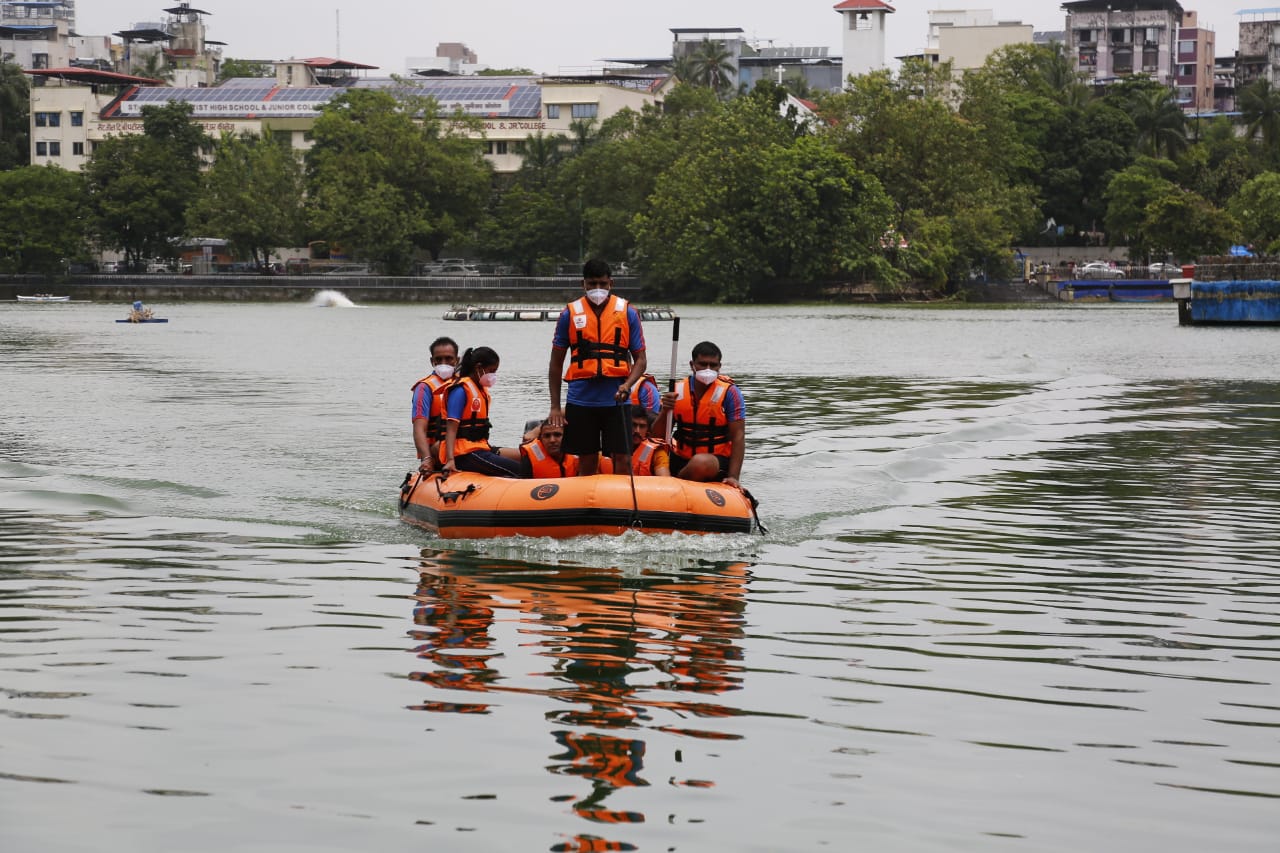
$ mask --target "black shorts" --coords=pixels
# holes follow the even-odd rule
[[[674,477],[678,477],[680,472],[690,460],[672,452],[669,456],[669,468],[670,474]],[[728,474],[729,457],[723,456],[718,456],[719,472],[714,481],[723,481]]]
[[[591,407],[569,404],[563,409],[566,420],[563,448],[566,453],[582,456],[603,452],[607,455],[628,453],[630,442],[631,419],[630,406],[626,404],[604,407]]]

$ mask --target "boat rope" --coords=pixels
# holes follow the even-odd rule
[[[446,492],[441,488],[441,484],[447,479],[447,474],[441,474],[435,478],[437,492],[442,501],[446,503],[453,503],[466,496],[478,490],[474,483],[468,485],[466,489],[455,491]]]
[[[756,525],[761,535],[767,535],[768,531],[760,521],[757,509],[759,504],[758,500],[745,488],[739,487],[742,492],[749,502]]]

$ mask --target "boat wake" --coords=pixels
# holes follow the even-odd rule
[[[312,307],[331,307],[350,308],[359,307],[342,293],[335,290],[321,290],[314,295],[310,303]]]

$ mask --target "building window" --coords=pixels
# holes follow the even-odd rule
[[[1158,43],[1160,39],[1160,28],[1154,27],[1146,27],[1144,33],[1144,40],[1146,43],[1153,44]]]
[[[1081,44],[1090,44],[1095,42],[1097,38],[1097,31],[1089,29],[1082,29],[1077,31],[1077,41]]]
[[[49,152],[49,156],[54,157],[61,157],[60,142],[58,141],[52,141],[48,143]]]
[[[60,127],[61,112],[35,112],[35,125],[38,127]]]
[[[1143,50],[1142,67],[1144,72],[1154,72],[1158,70],[1159,60],[1158,49],[1147,48]]]
[[[505,155],[509,153],[508,151],[509,145],[507,140],[499,140],[494,143],[494,153],[498,155]]]
[[[45,142],[36,142],[36,157],[49,157],[49,143]]]
[[[592,104],[573,104],[571,107],[571,117],[574,119],[583,119],[596,118],[598,114],[598,104],[590,103]]]
[[[1131,32],[1127,29],[1112,29],[1110,32],[1110,42],[1113,44],[1129,44],[1131,41]]]
[[[85,152],[84,142],[77,141],[72,143],[73,149],[73,155],[83,156]]]
[[[548,104],[546,107],[546,117],[549,119],[556,119],[560,118],[560,105],[556,104]]]
[[[1178,52],[1183,55],[1194,55],[1196,50],[1196,42],[1192,40],[1184,40],[1178,42]]]
[[[83,111],[74,111],[70,113],[70,123],[72,127],[79,127],[83,126]]]

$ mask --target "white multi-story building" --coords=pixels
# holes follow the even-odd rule
[[[309,148],[308,134],[323,106],[352,87],[385,89],[398,94],[433,97],[444,116],[458,110],[480,120],[487,158],[498,172],[514,172],[521,166],[523,143],[535,134],[571,136],[571,124],[578,119],[601,121],[627,108],[637,111],[661,101],[673,80],[667,75],[568,77],[444,77],[419,79],[359,78],[343,76],[368,66],[321,58],[283,62],[284,67],[296,67],[299,85],[283,85],[278,78],[237,78],[216,87],[167,87],[145,78],[80,69],[52,69],[27,72],[43,82],[32,89],[32,162],[79,170],[99,142],[112,135],[142,133],[142,108],[178,100],[192,104],[194,120],[210,135],[272,132],[277,138],[285,137],[296,150]],[[316,85],[316,79],[344,79],[344,85]]]

